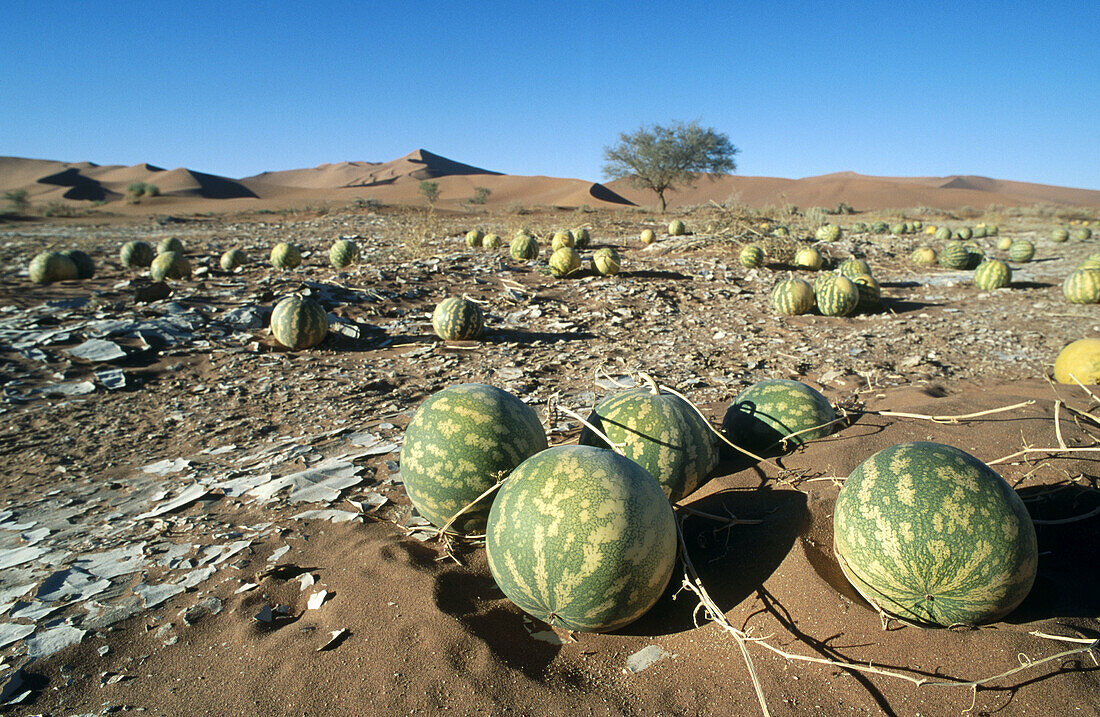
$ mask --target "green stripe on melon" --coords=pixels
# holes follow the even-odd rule
[[[804,314],[812,310],[814,303],[814,294],[813,287],[807,282],[800,279],[793,278],[777,282],[770,295],[770,300],[774,309],[778,314],[788,316]]]
[[[436,306],[433,312],[432,321],[433,328],[437,336],[445,340],[467,340],[477,338],[481,333],[484,326],[484,316],[479,306],[474,302],[458,297],[446,298]]]
[[[1071,303],[1079,304],[1100,303],[1100,269],[1086,268],[1079,268],[1073,272],[1064,280],[1062,289],[1065,297]]]
[[[513,471],[494,499],[486,530],[486,552],[491,572],[502,592],[523,611],[555,627],[584,631],[612,631],[641,617],[657,602],[668,583],[676,562],[677,544],[675,518],[671,507],[655,480],[636,463],[608,450],[587,446],[557,446],[529,458]]]
[[[1036,576],[1037,548],[1034,527],[1021,499],[1001,477],[982,462],[958,448],[930,442],[898,444],[875,453],[852,472],[843,485],[834,510],[834,547],[843,571],[860,593],[877,608],[906,622],[923,626],[972,625],[991,622],[1011,612],[1028,594]]]
[[[323,341],[328,332],[327,314],[321,305],[311,299],[295,295],[281,300],[273,309],[270,326],[272,334],[280,344],[292,350],[298,350],[312,347]]]
[[[1012,272],[1006,263],[998,260],[987,260],[980,264],[974,272],[973,280],[976,287],[983,291],[990,291],[1009,286],[1011,282]]]
[[[727,438],[736,445],[756,453],[763,452],[786,440],[792,446],[799,446],[808,441],[830,435],[835,429],[835,424],[826,426],[838,417],[829,401],[820,392],[801,382],[785,379],[763,380],[752,385],[736,397],[724,415],[722,427]]]

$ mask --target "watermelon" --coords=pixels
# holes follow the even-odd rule
[[[608,247],[602,247],[594,252],[591,259],[594,271],[602,275],[611,275],[618,274],[621,268],[621,259],[618,253],[614,248]]]
[[[432,325],[436,335],[445,340],[463,340],[474,339],[480,335],[484,326],[484,316],[479,306],[475,303],[466,299],[455,297],[450,297],[437,304],[432,315]]]
[[[1058,243],[1062,243],[1068,241],[1070,235],[1068,230],[1062,227],[1058,227],[1053,230],[1051,234],[1051,241]]]
[[[681,236],[687,234],[686,226],[684,222],[680,220],[673,220],[668,226],[668,234],[672,236]]]
[[[287,270],[293,269],[301,264],[301,255],[297,247],[286,242],[282,242],[275,245],[272,249],[270,256],[270,262],[276,269]]]
[[[564,231],[554,233],[551,242],[551,251],[554,252],[562,248],[569,247],[575,247],[575,240],[571,232]]]
[[[547,448],[545,432],[534,410],[514,395],[493,386],[473,383],[449,386],[431,395],[418,408],[407,426],[400,455],[401,476],[411,501],[421,515],[437,527],[442,527],[457,513],[496,483],[499,475],[507,474],[529,457]],[[451,527],[458,533],[478,533],[484,530],[491,500],[485,499],[455,521]]]
[[[282,345],[292,350],[298,350],[315,346],[323,341],[328,332],[328,324],[326,312],[320,304],[309,298],[295,295],[283,299],[276,304],[272,313],[270,327],[272,335]]]
[[[794,259],[794,266],[807,269],[814,271],[820,270],[824,264],[824,258],[820,252],[814,247],[803,247],[796,252]]]
[[[513,259],[520,261],[537,259],[539,251],[538,241],[532,236],[528,234],[522,234],[515,237],[510,246],[510,253]]]
[[[1090,240],[1092,236],[1092,230],[1087,227],[1083,227],[1073,232],[1073,239],[1076,241],[1082,242]]]
[[[1006,251],[1010,248],[1013,241],[1010,237],[1004,236],[998,238],[996,245],[997,250]]]
[[[859,305],[860,293],[858,287],[853,280],[847,277],[838,275],[828,275],[832,278],[823,278],[815,292],[815,299],[820,313],[825,316],[847,316],[854,312]]]
[[[554,251],[549,260],[549,269],[554,276],[561,277],[566,277],[581,268],[581,261],[580,256],[574,248],[566,246],[558,249]]]
[[[634,462],[611,451],[589,446],[556,446],[530,457],[512,472],[493,502],[486,529],[486,552],[491,572],[502,592],[522,610],[554,627],[579,631],[613,631],[641,617],[657,602],[672,576],[677,554],[676,524],[672,508],[652,476]]]
[[[748,244],[743,247],[739,254],[739,262],[743,267],[750,268],[758,268],[764,265],[764,251],[758,244]]]
[[[902,235],[906,233],[907,229],[905,223],[894,223],[890,228],[890,233],[894,235]]]
[[[155,256],[155,253],[152,246],[143,241],[131,241],[124,244],[120,251],[120,261],[126,267],[130,269],[136,269],[148,267]]]
[[[219,263],[222,270],[229,272],[247,263],[247,256],[243,250],[239,249],[232,249],[223,253],[220,258]]]
[[[1071,273],[1064,281],[1062,287],[1065,298],[1071,303],[1080,304],[1100,303],[1100,269],[1086,268],[1080,268]]]
[[[1029,240],[1015,240],[1008,249],[1009,255],[1009,259],[1014,262],[1021,263],[1029,262],[1034,256],[1035,252],[1035,247]]]
[[[586,420],[620,447],[624,454],[647,470],[658,482],[670,501],[677,502],[697,489],[717,466],[719,458],[716,436],[708,424],[691,405],[676,395],[645,388],[637,388],[617,392],[606,397],[596,405]],[[580,445],[611,448],[595,433],[585,426],[578,440]]]
[[[853,471],[842,486],[834,511],[834,548],[844,573],[861,595],[883,612],[917,626],[973,625],[992,622],[1008,614],[1026,597],[1034,582],[1038,557],[1035,530],[1021,499],[995,471],[959,448],[930,442],[914,442],[891,446],[871,456]]]
[[[941,250],[938,256],[939,264],[945,268],[960,270],[966,268],[971,260],[971,255],[969,249],[957,240],[953,240],[947,242]]]
[[[830,403],[822,394],[811,387],[798,381],[783,379],[773,379],[756,383],[740,393],[726,411],[722,423],[722,430],[731,443],[755,453],[761,453],[786,440],[789,447],[793,448],[815,439],[827,436],[835,431],[836,425],[824,426],[838,418]]]
[[[841,237],[842,231],[840,227],[834,224],[826,223],[818,228],[815,233],[816,240],[826,242],[835,242]]]
[[[60,252],[67,257],[75,264],[77,271],[77,278],[81,280],[93,278],[95,274],[95,264],[91,257],[86,253],[77,249],[73,249]]]
[[[873,233],[878,234],[884,234],[889,233],[890,228],[886,221],[878,220],[871,223],[870,228]]]
[[[785,226],[777,226],[772,233],[774,237],[781,238],[788,238],[790,235],[789,229]]]
[[[868,263],[863,260],[850,258],[839,264],[838,269],[841,275],[851,278],[861,274],[868,275],[872,275],[871,269]]]
[[[813,287],[805,281],[796,278],[792,278],[776,283],[770,295],[771,304],[778,314],[788,316],[804,314],[812,310],[814,303],[814,294]]]
[[[467,232],[465,236],[465,242],[468,248],[472,248],[481,247],[484,234],[478,229],[474,229]]]
[[[960,240],[966,241],[971,239],[973,235],[973,231],[968,227],[964,226],[957,230],[956,235]]]
[[[857,288],[858,298],[856,311],[869,312],[877,311],[881,306],[881,283],[871,275],[861,274],[850,278]]]
[[[573,235],[576,248],[587,248],[589,245],[591,240],[591,236],[588,229],[583,227],[572,229],[572,235]]]
[[[178,238],[172,237],[164,239],[157,244],[157,254],[163,254],[172,252],[183,255],[184,249],[182,242]]]
[[[980,224],[974,228],[972,235],[974,239],[981,238],[985,238],[987,235],[987,229],[985,225]]]
[[[950,229],[946,227],[941,227],[937,229],[934,235],[935,239],[942,241],[947,241],[951,239],[952,233]]]
[[[33,283],[44,284],[60,281],[77,279],[79,275],[77,266],[70,257],[58,252],[41,252],[32,259],[28,269],[29,277]]]
[[[339,269],[346,268],[357,261],[359,257],[359,250],[357,245],[352,241],[348,239],[339,239],[334,242],[330,248],[329,255],[330,264],[335,268]]]
[[[987,225],[986,229],[986,233],[988,237],[993,237],[999,235],[999,227],[996,225]]]
[[[1054,377],[1059,383],[1068,384],[1076,384],[1075,379],[1085,385],[1094,385],[1100,382],[1100,339],[1092,338],[1085,338],[1073,342],[1064,347],[1058,355],[1054,364]]]
[[[975,270],[973,280],[976,287],[983,291],[990,291],[1000,288],[1007,287],[1011,284],[1012,272],[1008,265],[1004,262],[995,259],[982,262]]]
[[[646,229],[641,232],[640,236],[640,240],[642,244],[647,245],[654,243],[656,240],[656,236],[655,232],[651,229]]]
[[[498,249],[502,244],[502,239],[497,233],[487,233],[482,241],[483,247],[490,249]]]
[[[927,246],[922,246],[914,250],[910,256],[910,260],[916,265],[926,266],[935,264],[937,259],[935,250]]]
[[[853,234],[867,233],[869,229],[868,225],[861,221],[853,223],[848,231]]]
[[[167,279],[182,280],[191,276],[191,267],[189,261],[181,254],[175,252],[159,253],[150,265],[150,276],[153,281],[159,282]]]

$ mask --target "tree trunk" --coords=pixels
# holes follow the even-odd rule
[[[666,201],[663,190],[657,192],[660,204],[660,212],[663,213],[666,211]]]

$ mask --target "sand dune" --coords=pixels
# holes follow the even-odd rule
[[[242,179],[242,183],[258,182],[264,185],[277,185],[321,189],[359,187],[372,187],[392,184],[400,179],[421,180],[453,176],[478,175],[500,175],[500,173],[471,166],[445,158],[422,149],[419,149],[403,157],[384,163],[360,162],[343,162],[332,164],[323,164],[313,168],[282,171],[270,171]]]

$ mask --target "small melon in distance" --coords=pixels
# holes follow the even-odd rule
[[[656,236],[655,232],[651,229],[646,229],[641,232],[640,236],[640,240],[642,244],[646,245],[653,244],[656,240]]]
[[[1008,251],[1010,260],[1017,263],[1024,263],[1029,262],[1034,256],[1035,252],[1035,248],[1031,241],[1021,239],[1012,242]]]
[[[245,252],[238,248],[234,248],[223,253],[219,260],[219,265],[223,271],[230,272],[247,263],[247,256]]]
[[[554,252],[562,248],[569,247],[575,247],[575,240],[571,232],[565,231],[559,231],[554,234],[551,241],[551,251]]]
[[[270,327],[272,335],[283,346],[292,350],[298,350],[315,346],[321,343],[327,335],[328,331],[327,315],[322,306],[311,298],[294,295],[283,299],[276,304],[272,313]]]
[[[510,254],[512,258],[518,261],[526,261],[538,258],[539,246],[536,238],[528,234],[522,234],[515,237],[510,245]]]
[[[148,267],[155,257],[155,252],[152,246],[143,241],[136,240],[127,242],[120,248],[120,261],[127,268],[132,269],[136,269]]]
[[[282,242],[275,245],[272,249],[270,256],[270,262],[276,268],[282,270],[288,270],[293,269],[301,264],[301,253],[295,245],[286,242]]]
[[[480,229],[474,229],[467,232],[464,239],[468,248],[476,248],[482,246],[483,234]]]
[[[1056,381],[1063,384],[1076,384],[1078,380],[1083,385],[1094,385],[1100,382],[1100,339],[1094,338],[1085,338],[1073,342],[1064,347],[1058,355],[1054,364],[1054,376]]]
[[[172,252],[183,255],[184,251],[184,247],[181,241],[177,238],[173,237],[169,237],[164,239],[158,243],[157,250],[158,255]]]
[[[1005,262],[993,259],[982,262],[975,270],[973,280],[977,289],[984,291],[990,291],[1010,286],[1012,274],[1010,267]]]
[[[835,242],[841,237],[842,231],[838,225],[827,223],[819,227],[815,232],[815,237],[818,241],[829,242]]]
[[[483,239],[482,244],[484,248],[491,249],[498,249],[502,244],[502,238],[497,233],[487,233]]]
[[[503,389],[483,384],[469,383],[450,386],[430,395],[417,409],[406,429],[400,456],[401,475],[410,499],[417,511],[435,526],[442,527],[454,516],[527,458],[547,448],[545,432],[534,409]],[[456,520],[450,528],[461,534],[483,532],[492,500],[486,498]]]
[[[157,255],[150,266],[150,276],[153,281],[159,282],[167,279],[180,280],[191,277],[191,267],[189,261],[181,254],[174,252],[165,252]]]
[[[764,265],[764,251],[758,244],[752,243],[743,247],[739,254],[739,263],[746,268],[758,268]]]
[[[672,236],[684,236],[687,232],[685,223],[681,220],[672,220],[668,226],[668,234]]]
[[[673,573],[677,551],[676,523],[672,508],[652,476],[634,462],[611,451],[589,446],[562,445],[547,449],[527,459],[513,471],[494,499],[486,527],[486,552],[491,572],[502,592],[522,610],[553,627],[579,631],[604,632],[621,628],[642,616],[658,601]]]
[[[341,269],[345,268],[356,262],[359,257],[359,250],[357,245],[353,240],[341,238],[336,240],[330,247],[329,256],[330,263],[334,268]]]
[[[926,246],[921,246],[914,250],[910,256],[911,262],[921,266],[927,266],[934,265],[937,259],[936,252],[932,247]]]
[[[1062,286],[1064,297],[1070,302],[1076,304],[1085,304],[1100,303],[1100,268],[1081,267],[1071,273],[1064,281]]]

